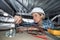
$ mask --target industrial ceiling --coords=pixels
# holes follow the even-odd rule
[[[52,17],[56,15],[60,14],[60,0],[0,0],[0,8],[6,11],[6,12],[11,14],[12,12],[12,14],[18,12],[20,12],[25,15],[26,14],[28,14],[29,16],[29,14],[34,7],[39,7],[43,8],[46,14],[46,16]],[[1,6],[1,4],[2,4],[2,5]]]

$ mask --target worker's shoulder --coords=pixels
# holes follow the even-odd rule
[[[42,21],[46,23],[53,22],[51,20],[47,19]]]

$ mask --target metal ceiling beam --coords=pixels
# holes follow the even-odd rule
[[[14,10],[12,9],[11,8],[4,0],[0,0],[0,9],[4,10],[6,12],[11,14],[9,15],[14,15],[11,13],[14,13]]]
[[[53,11],[53,8],[57,8],[54,6],[58,6],[60,4],[60,0],[59,2],[58,0],[53,3],[54,4],[51,3],[50,7],[48,7],[45,11],[52,9]]]
[[[29,9],[27,8],[19,1],[19,0],[15,0],[22,5],[27,11]]]
[[[48,2],[50,1],[48,0],[44,0],[44,1],[40,3],[41,2],[37,3],[37,6],[39,6],[44,9],[44,5]]]
[[[12,13],[14,13],[13,9],[7,4],[5,0],[2,0],[2,1],[6,6],[10,8]]]
[[[51,6],[49,5],[55,1],[53,0],[49,0],[49,3],[47,0],[47,4],[46,2],[44,6],[43,6],[45,10],[49,7],[47,6]]]
[[[60,10],[56,12],[55,13],[53,12],[49,13],[50,17],[51,16],[55,15],[60,14],[60,11],[59,13]],[[52,13],[52,14],[51,15],[51,13]]]
[[[48,10],[51,11],[55,11],[60,10],[60,4],[56,5],[56,6],[51,8],[51,9]],[[59,6],[58,7],[58,5],[59,5]]]

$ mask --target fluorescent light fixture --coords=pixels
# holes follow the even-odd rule
[[[23,18],[24,21],[27,22],[31,23],[35,21],[32,19],[27,19]]]
[[[8,15],[5,11],[3,15],[5,16],[9,16]]]

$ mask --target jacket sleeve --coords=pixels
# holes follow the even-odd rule
[[[34,24],[32,23],[31,23],[23,21],[22,23],[18,25],[17,23],[16,26],[17,27],[21,26],[26,27],[30,27]]]
[[[54,29],[53,28],[55,27],[52,21],[48,20],[47,21],[48,28]]]
[[[46,29],[50,28],[53,29],[55,27],[52,21],[48,20],[45,20],[43,24],[43,28]]]

